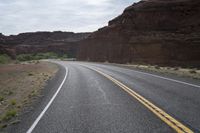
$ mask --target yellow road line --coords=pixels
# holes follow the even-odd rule
[[[179,133],[195,133],[192,130],[187,127],[171,116],[155,105],[137,93],[122,83],[108,75],[100,71],[90,67],[86,66],[84,67],[86,67],[97,72],[110,80],[120,87],[129,94],[136,99],[151,111],[162,120],[172,128]]]

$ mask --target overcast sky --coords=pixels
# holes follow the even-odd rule
[[[83,32],[94,31],[103,26],[107,25],[107,22],[117,16],[123,12],[124,8],[140,0],[0,0],[0,33],[8,35],[13,34],[17,34],[22,32],[43,31],[64,31]]]

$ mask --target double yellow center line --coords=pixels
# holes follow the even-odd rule
[[[142,104],[146,107],[157,116],[172,128],[179,133],[193,133],[193,131],[184,125],[174,118],[158,107],[148,100],[131,89],[122,83],[110,76],[96,69],[83,65],[81,66],[84,66],[94,71],[95,71],[100,74],[107,78],[113,82],[129,94],[136,99]]]

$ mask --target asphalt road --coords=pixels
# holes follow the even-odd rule
[[[196,80],[160,75],[157,76],[140,72],[134,70],[107,65],[93,63],[75,62],[67,62],[55,61],[63,66],[59,73],[50,85],[54,86],[52,90],[44,94],[49,96],[44,97],[39,104],[35,106],[33,110],[27,113],[26,117],[23,117],[22,122],[7,131],[18,133],[24,132],[41,133],[134,133],[172,133],[177,131],[172,126],[174,125],[167,124],[166,121],[157,115],[150,109],[139,101],[139,100],[124,90],[118,85],[98,72],[99,71],[110,76],[138,94],[159,108],[186,127],[195,132],[200,132],[200,82]],[[67,69],[67,75],[65,75],[65,66]],[[43,112],[41,118],[37,117]],[[60,91],[55,94],[60,86]],[[53,101],[49,104],[50,99]],[[39,120],[36,122],[36,117]],[[54,99],[51,98],[55,95]],[[66,77],[66,80],[62,80]],[[47,108],[48,103],[49,107]]]

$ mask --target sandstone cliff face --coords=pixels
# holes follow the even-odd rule
[[[61,53],[59,54],[65,53],[69,55],[71,57],[75,57],[76,55],[78,44],[79,46],[78,42],[86,38],[91,33],[80,33],[66,32],[62,32],[58,31],[56,32],[44,32],[26,33],[22,33],[18,35],[5,36],[2,34],[0,34],[0,53],[5,53],[9,55],[14,58],[18,54],[34,53],[45,52],[52,52]]]
[[[105,61],[121,63],[128,63],[134,62],[155,64],[172,65],[191,65],[200,66],[200,1],[196,0],[144,0],[129,6],[131,7],[126,8],[122,14],[109,22],[108,26],[104,27],[93,33],[86,39],[82,41],[82,43],[79,48],[78,57],[79,60],[101,61]]]

